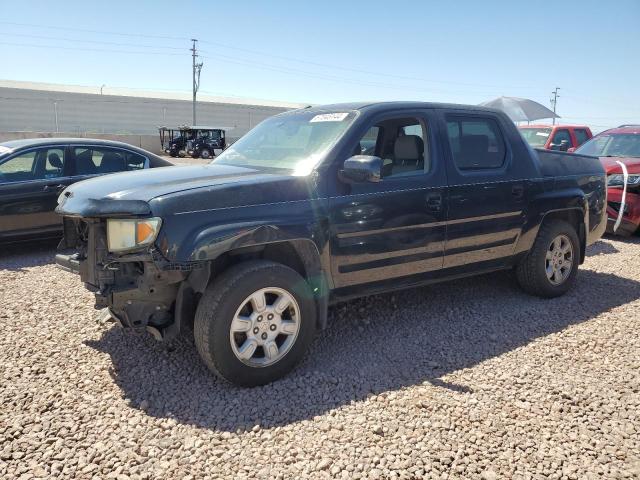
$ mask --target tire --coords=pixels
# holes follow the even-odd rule
[[[209,149],[203,148],[200,153],[200,158],[204,159],[208,159],[211,158],[211,154]]]
[[[530,294],[546,298],[552,298],[562,295],[572,288],[575,283],[580,256],[580,243],[574,227],[568,223],[560,220],[552,220],[542,224],[532,248],[527,255],[516,267],[516,273],[518,281],[523,290]],[[568,271],[564,269],[562,274],[551,273],[551,279],[548,273],[549,268],[551,272],[560,271],[560,268],[554,268],[554,265],[567,265],[567,254],[561,254],[554,259],[555,250],[553,242],[560,239],[562,245],[571,246],[571,267]],[[551,259],[546,258],[549,253]]]
[[[307,283],[297,272],[286,266],[266,260],[252,260],[232,266],[207,287],[197,308],[194,323],[194,339],[199,354],[209,369],[222,379],[240,386],[251,387],[266,384],[280,378],[292,370],[303,357],[312,340],[316,322],[316,307],[313,295]],[[268,291],[264,296],[266,308],[275,308],[276,301],[270,304],[274,289],[293,300],[282,315],[280,326],[272,332],[268,331],[274,326],[266,319],[268,313],[277,311],[256,309],[249,297],[260,292]],[[264,346],[254,347],[253,357],[242,360],[238,354],[248,342],[262,341],[263,336],[273,334],[279,337],[269,338]],[[236,316],[253,319],[245,332],[231,332]],[[276,350],[281,356],[276,361],[268,359],[267,344],[281,342]],[[295,338],[291,335],[280,334],[280,329],[285,323],[298,325]],[[262,310],[264,314],[264,321],[257,321]]]

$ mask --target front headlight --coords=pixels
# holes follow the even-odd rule
[[[607,182],[608,186],[617,187],[622,187],[624,183],[624,178],[623,174],[614,174],[608,176]],[[636,174],[628,175],[627,185],[640,185],[640,175]]]
[[[109,252],[122,252],[132,250],[152,244],[155,240],[160,229],[161,223],[161,218],[153,217],[155,218],[135,219],[107,219],[107,243]]]

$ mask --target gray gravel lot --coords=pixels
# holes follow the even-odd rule
[[[221,383],[202,366],[191,340],[182,340],[166,347],[148,337],[128,334],[112,325],[98,322],[99,315],[92,309],[92,295],[83,289],[77,277],[54,268],[52,244],[0,249],[0,478],[64,477],[69,478],[496,478],[530,479],[640,478],[640,238],[621,240],[606,239],[591,247],[574,291],[560,299],[542,300],[521,294],[511,273],[501,273],[349,302],[331,308],[329,329],[318,335],[304,363],[285,379],[263,387],[245,390]]]

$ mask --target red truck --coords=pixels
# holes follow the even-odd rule
[[[518,127],[522,135],[529,144],[534,148],[541,148],[549,150],[567,151],[571,148],[575,149],[593,137],[592,133],[589,127],[584,125],[523,125]]]
[[[624,125],[600,133],[576,150],[575,153],[599,157],[607,175],[607,213],[608,217],[607,232],[627,236],[639,231],[640,225],[640,125]]]

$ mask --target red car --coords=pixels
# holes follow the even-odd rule
[[[576,148],[589,140],[593,136],[590,128],[584,125],[523,125],[518,127],[522,135],[529,144],[534,148],[543,148],[549,150],[567,151],[571,148]]]
[[[637,232],[640,226],[640,125],[627,125],[602,132],[576,150],[575,153],[598,156],[603,164],[608,177],[607,206],[608,221],[607,226],[608,232],[627,236]],[[623,212],[620,216],[623,193],[625,197]]]

